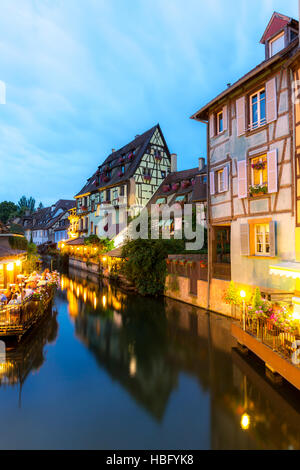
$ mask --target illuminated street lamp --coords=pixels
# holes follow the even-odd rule
[[[250,418],[248,414],[246,413],[245,412],[242,416],[241,421],[241,428],[244,430],[248,430],[250,426]]]

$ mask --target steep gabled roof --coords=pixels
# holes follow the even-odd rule
[[[274,12],[262,37],[260,43],[264,44],[267,40],[281,31],[289,24],[293,22],[297,25],[297,21],[290,17],[288,17],[277,12]]]
[[[30,216],[24,216],[23,219],[23,225],[25,229],[46,229],[50,227],[58,220],[63,216],[65,212],[66,212],[72,208],[76,205],[74,200],[59,200],[53,206],[40,209],[34,213]],[[57,215],[55,215],[59,209],[61,212]],[[25,221],[27,221],[26,225],[24,225]]]
[[[194,195],[195,191],[200,194],[200,190],[196,189],[197,181],[200,185],[200,180],[196,178],[207,173],[207,165],[201,170],[198,168],[190,169],[177,172],[171,173],[167,176],[163,182],[149,201],[147,205],[148,206],[155,203],[158,198],[174,196],[170,203],[171,206],[175,200],[176,196],[180,195],[184,195],[192,193],[191,199],[195,201],[200,199],[195,198]],[[185,188],[180,187],[176,190],[171,189],[171,190],[167,192],[163,191],[165,186],[171,186],[174,184],[182,182],[186,180],[195,180],[196,184],[195,185],[191,185]],[[206,192],[201,188],[201,196]],[[201,184],[201,186],[206,186],[206,184]],[[206,197],[201,197],[201,199],[206,199]]]
[[[75,197],[76,198],[92,192],[100,188],[112,187],[118,184],[124,183],[130,179],[135,173],[150,143],[152,137],[157,129],[160,133],[167,151],[168,158],[170,158],[170,153],[159,124],[158,124],[141,135],[138,136],[132,141],[123,147],[109,155],[105,160],[102,165],[100,165],[95,173],[87,181],[85,185]],[[101,182],[97,185],[97,174],[105,169],[108,164],[112,173],[111,179],[107,183]],[[127,157],[132,151],[136,152],[132,162],[125,158],[125,172],[123,176],[119,176],[118,174],[121,164],[119,161],[121,157]]]

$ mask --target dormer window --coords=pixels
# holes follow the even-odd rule
[[[269,45],[269,53],[270,57],[274,56],[275,55],[279,52],[284,49],[285,45],[285,35],[284,30],[283,32],[276,36],[274,39],[270,40]]]

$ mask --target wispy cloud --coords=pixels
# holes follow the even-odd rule
[[[88,177],[111,150],[124,144],[135,135],[160,122],[171,150],[178,153],[180,168],[192,167],[197,164],[197,158],[206,153],[205,128],[189,120],[190,115],[233,81],[263,59],[263,48],[258,42],[273,11],[277,10],[292,16],[298,16],[297,0],[287,3],[282,0],[256,0],[252,1],[220,0],[128,0],[2,0],[0,22],[0,79],[7,83],[7,104],[0,107],[0,199],[17,200],[23,194],[32,195],[46,204],[51,203],[61,197],[70,198],[82,187]]]

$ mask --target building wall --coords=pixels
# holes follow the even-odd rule
[[[230,99],[222,104],[223,108],[227,114],[227,130],[220,135],[209,139],[209,148],[210,170],[216,172],[224,167],[228,167],[228,190],[224,193],[211,195],[211,225],[231,224],[231,258],[232,280],[236,282],[242,281],[250,285],[290,290],[294,289],[294,282],[285,282],[269,275],[269,266],[284,260],[295,260],[295,215],[293,169],[293,121],[291,95],[291,86],[289,71],[281,68],[274,72],[265,74],[264,78],[257,77],[248,87],[241,90],[234,99]],[[257,198],[251,198],[248,193],[246,197],[239,197],[238,162],[247,160],[247,187],[251,181],[251,159],[267,153],[276,149],[278,153],[277,169],[278,185],[277,192]],[[256,130],[250,131],[246,130],[243,135],[238,136],[238,99],[245,96],[246,102],[246,113],[250,114],[249,103],[249,95],[263,87],[274,78],[276,82],[277,114],[277,119]],[[264,223],[267,218],[276,223],[277,229],[277,251],[276,256],[263,258],[258,256],[242,256],[241,245],[241,225],[254,221]],[[217,108],[211,112],[210,127],[212,126],[212,114],[218,112]]]

